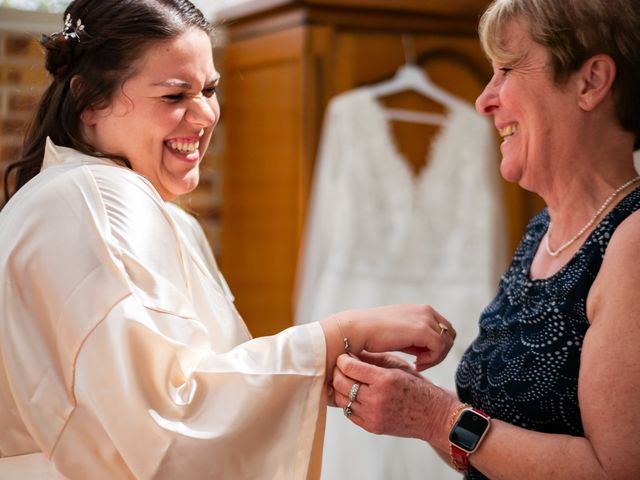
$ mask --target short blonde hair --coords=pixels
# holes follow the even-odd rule
[[[606,54],[616,62],[617,74],[612,88],[615,98],[617,116],[623,128],[635,133],[637,142],[640,137],[640,0],[494,0],[481,17],[479,27],[479,35],[484,51],[491,60],[503,63],[511,63],[518,59],[518,52],[511,52],[504,47],[502,33],[504,27],[510,20],[521,19],[527,24],[532,40],[550,50],[551,64],[556,82],[561,83],[572,73],[578,70],[585,61],[596,54]]]

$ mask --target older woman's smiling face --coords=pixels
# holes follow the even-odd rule
[[[150,181],[164,200],[170,200],[195,188],[199,180],[199,166],[210,140],[212,132],[219,118],[220,111],[215,92],[219,77],[213,63],[211,43],[207,34],[200,29],[191,29],[174,39],[151,46],[140,59],[136,74],[127,80],[116,94],[112,103],[104,108],[89,108],[82,114],[87,140],[99,151],[124,156],[130,161],[132,168]]]
[[[555,161],[569,152],[577,123],[578,104],[571,77],[566,84],[559,85],[555,83],[548,50],[532,40],[524,22],[520,20],[511,20],[505,27],[502,33],[506,50],[520,54],[517,61],[507,64],[493,61],[494,75],[476,102],[476,108],[480,113],[493,116],[495,125],[503,139],[500,149],[503,157],[500,168],[502,176],[508,181],[517,182],[525,188],[538,191],[541,185],[550,181],[555,169],[564,168]]]

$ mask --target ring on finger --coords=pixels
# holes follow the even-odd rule
[[[353,413],[351,407],[353,403],[353,401],[349,401],[349,403],[343,408],[343,412],[345,416],[345,417],[349,418]]]
[[[443,334],[444,333],[449,331],[448,327],[442,323],[438,323],[438,325],[440,328],[439,335],[442,336]]]
[[[357,395],[359,391],[361,384],[360,382],[355,382],[352,386],[349,392],[348,397],[350,401],[351,402],[355,402],[356,400]]]

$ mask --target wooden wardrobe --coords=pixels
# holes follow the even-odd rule
[[[222,270],[236,298],[236,306],[255,336],[272,334],[292,325],[292,305],[297,261],[316,154],[325,108],[332,97],[360,85],[381,81],[392,76],[401,64],[412,61],[425,68],[430,78],[451,92],[473,103],[492,73],[477,41],[477,19],[489,2],[483,0],[255,0],[223,11],[218,18],[227,32],[220,69],[223,76],[222,112],[224,140],[220,262]],[[528,219],[539,206],[538,200],[518,187],[504,183],[505,208],[508,215],[509,254],[513,251]],[[432,133],[424,125],[394,125],[394,133],[407,159],[418,159],[415,168],[419,168]],[[437,105],[409,93],[388,99],[392,106],[438,110]]]

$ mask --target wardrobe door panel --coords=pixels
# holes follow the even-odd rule
[[[239,42],[229,48],[224,78],[226,91],[224,111],[228,143],[224,164],[221,246],[221,267],[236,298],[236,305],[254,335],[272,334],[291,325],[291,291],[294,279],[299,227],[295,220],[300,218],[298,196],[302,134],[301,118],[303,65],[301,52],[304,36],[303,30],[298,28],[254,40]]]

